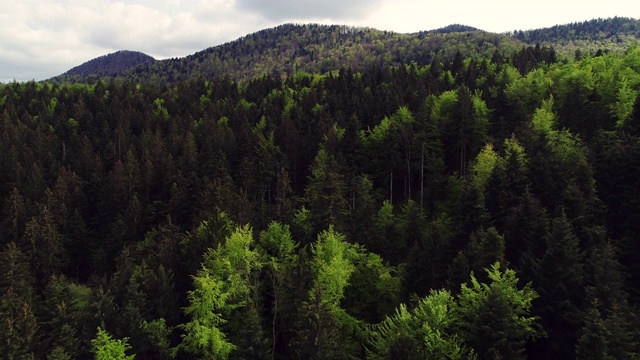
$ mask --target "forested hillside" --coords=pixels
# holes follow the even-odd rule
[[[389,34],[397,40],[370,45],[393,58],[353,69],[347,55],[339,71],[319,75],[298,71],[288,76],[260,76],[239,83],[227,77],[198,76],[159,87],[153,83],[110,79],[89,84],[26,82],[0,85],[0,245],[0,351],[6,358],[79,359],[133,356],[137,359],[245,358],[252,359],[434,358],[439,359],[572,359],[635,358],[639,355],[640,240],[640,49],[558,61],[552,48],[527,47],[508,56],[489,46],[487,55],[426,56],[424,61],[406,64],[389,46],[406,49],[402,35]],[[310,63],[321,68],[323,59],[306,49]],[[226,58],[222,50],[201,60]],[[369,33],[346,31],[347,39]],[[268,41],[258,32],[252,42]],[[265,51],[283,52],[265,44]]]
[[[519,40],[532,45],[539,44],[556,47],[560,51],[564,50],[571,54],[577,50],[581,52],[597,52],[598,50],[623,51],[630,45],[637,44],[640,38],[640,20],[631,18],[619,17],[604,19],[595,19],[587,21],[554,26],[549,28],[513,31],[512,36]]]
[[[235,80],[250,80],[258,76],[268,75],[272,77],[291,75],[299,71],[322,74],[338,70],[342,67],[348,67],[356,71],[362,71],[373,66],[396,66],[413,62],[422,65],[430,63],[435,56],[443,60],[452,60],[457,52],[464,56],[482,54],[489,57],[497,49],[508,55],[521,49],[522,43],[504,34],[495,34],[460,25],[456,25],[432,31],[413,34],[403,34],[366,28],[332,25],[304,25],[286,24],[247,35],[232,42],[210,48],[185,57],[148,63],[118,74],[121,79],[158,85],[170,84],[200,76],[207,78],[222,76],[228,76]],[[57,81],[94,82],[100,77],[95,76],[61,76],[51,80]]]
[[[97,77],[115,76],[129,69],[140,65],[154,62],[155,58],[140,52],[123,50],[96,58],[69,70],[63,75],[70,77],[76,76],[80,78],[92,76]]]
[[[616,17],[555,26],[550,28],[520,31],[504,34],[491,33],[465,25],[455,24],[438,29],[410,34],[403,34],[367,28],[332,25],[311,24],[307,25],[287,24],[257,32],[228,43],[206,49],[186,57],[156,61],[141,53],[123,51],[94,59],[50,80],[59,83],[70,82],[93,83],[106,77],[112,77],[120,81],[142,82],[159,86],[170,85],[196,77],[210,78],[227,76],[236,81],[248,81],[260,76],[289,76],[301,71],[317,74],[336,72],[342,67],[348,67],[355,71],[364,71],[374,66],[383,67],[407,64],[428,65],[435,59],[439,61],[451,61],[457,56],[464,58],[475,56],[490,57],[496,50],[505,56],[511,57],[530,45],[554,49],[564,60],[600,52],[621,52],[640,41],[640,20]]]

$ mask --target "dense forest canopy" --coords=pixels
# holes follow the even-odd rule
[[[287,72],[249,77],[243,80],[188,71],[161,86],[152,78],[106,78],[87,84],[64,82],[0,84],[0,268],[0,350],[7,358],[78,359],[304,358],[571,359],[633,358],[639,356],[640,223],[640,47],[629,47],[623,52],[584,52],[580,57],[560,58],[551,46],[524,46],[506,54],[497,49],[408,62],[405,58],[353,68],[347,60],[337,72]],[[345,36],[367,38],[369,30],[344,28]],[[269,52],[273,45],[258,32],[252,40]],[[404,39],[392,34],[394,47]]]

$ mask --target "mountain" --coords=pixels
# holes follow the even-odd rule
[[[541,29],[500,34],[488,32],[464,25],[456,24],[438,29],[408,34],[404,34],[361,27],[309,24],[305,25],[287,24],[259,31],[230,42],[203,50],[185,57],[156,61],[144,54],[133,52],[120,52],[92,60],[49,81],[64,82],[93,82],[104,77],[113,77],[152,84],[157,86],[197,77],[209,78],[227,76],[236,81],[249,80],[261,75],[293,74],[300,71],[311,73],[329,73],[347,67],[359,72],[374,67],[398,66],[402,64],[415,63],[419,65],[428,64],[435,58],[443,61],[452,60],[457,55],[465,56],[478,55],[489,58],[498,50],[504,56],[512,57],[533,45],[553,47],[561,57],[573,57],[577,50],[594,53],[599,50],[622,51],[640,39],[640,20],[616,17],[609,19],[599,19]]]
[[[228,76],[236,80],[248,80],[260,75],[291,74],[300,71],[312,73],[325,73],[338,70],[342,67],[349,67],[356,71],[378,66],[395,66],[408,63],[429,64],[435,56],[441,59],[452,59],[458,51],[462,55],[481,54],[489,57],[497,50],[511,53],[521,48],[521,42],[505,34],[496,34],[461,25],[455,25],[441,29],[410,34],[404,34],[367,28],[314,24],[304,25],[286,24],[251,34],[228,43],[206,49],[186,57],[145,63],[120,73],[119,76],[136,81],[158,83],[174,82],[200,76],[207,78],[219,76]],[[68,73],[53,79],[59,81],[70,81],[91,82],[97,79],[95,71],[92,75],[68,77]]]
[[[560,52],[570,52],[579,49],[584,52],[589,51],[606,50],[613,51],[624,50],[631,44],[637,44],[640,37],[640,20],[631,18],[621,17],[615,17],[606,19],[594,19],[587,21],[553,26],[553,27],[522,31],[515,31],[509,34],[519,40],[525,43],[533,45],[537,44],[554,46]]]
[[[155,62],[156,60],[152,57],[144,53],[135,51],[122,50],[93,59],[71,69],[62,75],[65,76],[77,76],[84,77],[93,75],[96,76],[111,76],[123,73],[125,71],[131,68],[141,65]]]

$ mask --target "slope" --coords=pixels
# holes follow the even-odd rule
[[[304,25],[286,24],[251,34],[231,42],[209,48],[186,57],[145,63],[138,67],[129,69],[118,74],[120,78],[143,82],[150,82],[157,85],[198,77],[210,78],[220,76],[228,76],[235,80],[248,80],[261,75],[291,74],[301,71],[312,73],[325,73],[338,70],[342,67],[349,67],[357,71],[376,66],[394,66],[407,63],[429,64],[435,56],[444,59],[452,59],[458,51],[464,56],[483,53],[489,57],[498,49],[508,54],[521,48],[521,42],[507,35],[484,32],[467,26],[457,25],[436,30],[409,34],[402,34],[368,28],[362,28],[334,25]],[[69,78],[66,74],[52,80],[65,81],[92,82],[98,78],[94,75]]]
[[[537,44],[554,46],[558,52],[570,54],[579,49],[582,52],[592,52],[600,50],[617,51],[623,51],[631,45],[638,44],[640,37],[640,20],[626,17],[615,17],[606,19],[594,19],[587,21],[554,26],[546,28],[522,31],[514,31],[511,35],[517,39],[531,45]]]
[[[64,74],[64,76],[79,76],[81,77],[93,75],[102,76],[111,76],[122,73],[128,69],[144,64],[155,62],[155,58],[143,53],[135,51],[122,50],[93,59],[71,69]]]

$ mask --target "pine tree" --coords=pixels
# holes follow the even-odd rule
[[[26,258],[12,241],[0,254],[0,343],[2,347],[4,356],[11,359],[16,358],[28,358],[34,356],[34,352],[37,348],[36,332],[38,327],[34,311],[35,299],[34,282]]]
[[[598,309],[599,306],[596,298],[587,309],[585,313],[584,325],[582,329],[576,345],[576,358],[581,359],[606,359],[611,358],[608,353],[609,341],[611,334],[606,327],[600,311]]]
[[[585,297],[584,290],[585,281],[584,254],[579,245],[579,240],[574,234],[570,224],[563,212],[551,221],[550,233],[547,237],[547,249],[542,259],[534,264],[534,283],[540,296],[536,307],[548,336],[541,345],[544,356],[548,356],[556,358],[575,358],[575,347],[578,336],[578,331],[582,325],[584,316],[581,310]]]
[[[348,203],[345,197],[346,191],[346,184],[343,176],[340,172],[340,167],[334,157],[323,149],[320,149],[317,154],[311,166],[311,173],[308,184],[305,190],[305,199],[308,203],[308,208],[312,215],[314,225],[317,230],[327,228],[331,225],[336,226],[337,229],[344,229],[346,225],[344,220],[348,215]]]
[[[470,285],[463,284],[458,299],[457,318],[461,336],[480,358],[496,358],[525,359],[524,349],[527,342],[535,339],[540,336],[539,319],[531,314],[532,301],[538,297],[537,293],[531,288],[531,284],[527,284],[521,290],[517,286],[518,280],[514,271],[509,269],[502,271],[500,263],[496,262],[490,268],[486,269],[489,283],[482,283],[478,282],[472,272]]]

